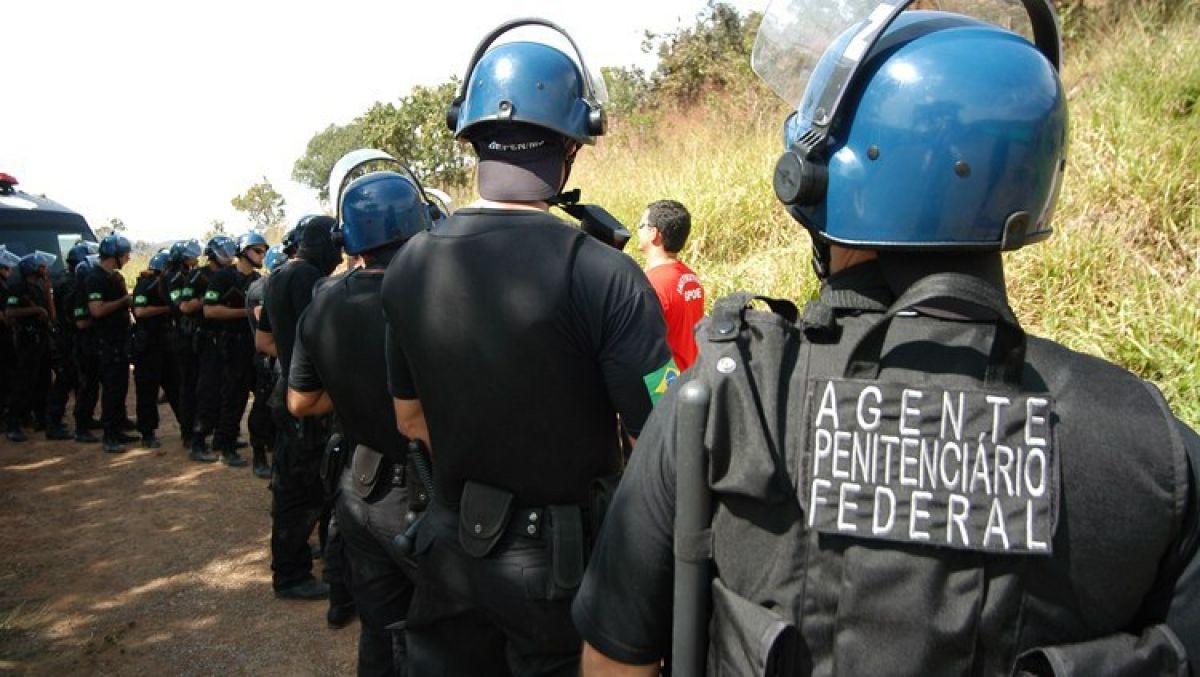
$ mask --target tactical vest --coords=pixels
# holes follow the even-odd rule
[[[1187,674],[1184,650],[1161,622],[1167,606],[1155,585],[1187,561],[1173,562],[1188,501],[1189,473],[1184,447],[1167,406],[1155,387],[1108,363],[1023,334],[1000,294],[965,276],[942,274],[923,279],[892,305],[881,284],[825,291],[800,320],[791,303],[765,299],[776,313],[751,309],[748,293],[720,299],[696,332],[701,352],[693,374],[712,390],[704,442],[714,506],[710,543],[714,570],[707,670],[709,675],[1007,675],[1026,668],[1039,674],[1113,674],[1118,667],[1137,668],[1133,674]],[[980,310],[987,321],[939,319],[907,309],[948,299]]]

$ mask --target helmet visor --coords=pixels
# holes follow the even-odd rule
[[[799,108],[815,68],[828,48],[838,40],[840,51],[824,94],[816,93],[822,100],[829,102],[828,118],[835,117],[833,109],[857,68],[876,40],[898,12],[913,9],[945,11],[980,19],[1022,35],[1033,42],[1034,35],[1033,20],[1025,4],[1043,5],[1046,0],[773,0],[764,13],[752,52],[752,69],[777,95],[794,108]],[[1055,25],[1053,39],[1056,51],[1058,37]],[[1050,59],[1058,66],[1056,53]]]

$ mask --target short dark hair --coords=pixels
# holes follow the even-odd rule
[[[653,202],[648,205],[646,217],[648,223],[661,233],[665,251],[672,253],[678,253],[684,246],[690,233],[691,221],[690,214],[684,205],[677,201],[667,199]]]

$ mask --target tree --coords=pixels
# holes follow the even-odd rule
[[[651,78],[657,96],[662,100],[671,99],[686,105],[695,103],[698,96],[708,88],[753,87],[758,82],[750,67],[750,55],[761,16],[758,12],[742,17],[734,6],[709,0],[705,10],[699,13],[693,26],[662,34],[646,33],[643,49],[656,48],[660,60]]]
[[[362,134],[362,122],[360,118],[344,126],[330,125],[324,130],[313,136],[309,141],[304,155],[295,162],[292,172],[292,179],[317,191],[320,199],[325,202],[329,200],[327,183],[332,169],[337,160],[349,152],[365,145]]]
[[[119,234],[126,232],[126,225],[121,218],[112,218],[107,225],[98,227],[95,232],[97,238],[102,238],[114,233]]]
[[[470,181],[473,156],[457,143],[445,123],[445,114],[458,89],[458,78],[452,78],[449,82],[433,87],[417,86],[396,104],[377,103],[360,118],[364,144],[388,152],[409,167],[423,183],[444,186],[466,186]]]
[[[236,210],[246,213],[250,220],[252,229],[264,235],[270,232],[281,230],[282,224],[285,218],[284,207],[286,203],[284,198],[273,187],[269,181],[264,176],[263,181],[252,186],[243,194],[232,199],[231,204]]]
[[[209,229],[206,233],[201,244],[203,245],[213,238],[219,235],[225,235],[225,222],[215,219],[211,221]]]
[[[643,69],[635,66],[628,67],[602,67],[601,71],[609,94],[609,101],[605,108],[616,117],[623,117],[631,115],[646,107],[650,103],[652,90],[650,81]]]

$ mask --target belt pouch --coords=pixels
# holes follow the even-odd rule
[[[584,540],[581,509],[578,505],[549,506],[551,529],[551,556],[553,580],[555,587],[568,591],[573,590],[580,585],[585,568],[584,551]]]
[[[351,463],[351,469],[354,493],[360,498],[365,499],[371,493],[374,488],[384,456],[382,453],[364,445],[360,444],[355,447]]]
[[[467,481],[464,487],[459,514],[459,542],[465,552],[475,558],[482,558],[488,555],[503,534],[512,512],[513,493],[502,489],[477,482]]]

